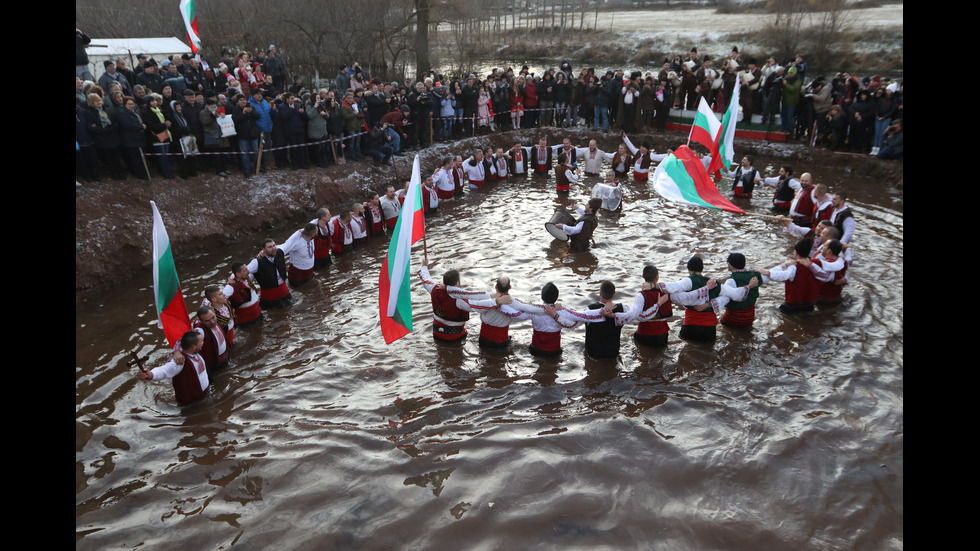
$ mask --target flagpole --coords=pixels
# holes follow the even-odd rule
[[[759,213],[743,212],[744,215],[763,218],[773,219],[778,221],[781,220],[781,217],[776,215],[768,215]]]

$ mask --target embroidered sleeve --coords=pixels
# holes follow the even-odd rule
[[[432,282],[427,266],[422,266],[419,273],[420,278],[426,291],[431,294],[432,291],[437,284],[433,281]]]
[[[738,302],[743,301],[747,298],[750,290],[748,286],[739,287],[734,279],[730,278],[721,287],[721,295],[726,297],[732,301]]]
[[[532,314],[516,310],[509,305],[501,305],[498,309],[499,312],[515,320],[521,321],[531,319]]]
[[[783,282],[788,281],[794,281],[796,270],[796,266],[784,267],[782,264],[771,269],[769,279],[775,281],[779,281]]]
[[[708,300],[709,289],[706,287],[700,287],[699,289],[692,291],[684,291],[671,293],[671,300],[678,304],[686,306],[695,306],[703,304]]]
[[[569,318],[579,322],[590,323],[603,322],[606,318],[602,314],[600,309],[589,310],[581,312],[566,308],[558,312],[561,318],[563,312]]]
[[[693,286],[692,280],[689,278],[684,278],[678,282],[668,283],[660,283],[659,285],[661,292],[665,292],[669,294],[677,293],[691,290]]]
[[[799,237],[801,238],[807,235],[811,232],[811,229],[809,228],[799,226],[791,222],[788,226],[784,227],[783,232],[795,237]]]
[[[566,309],[558,312],[558,317],[555,321],[563,328],[574,328],[580,323],[577,321],[568,314],[568,310]]]
[[[501,310],[502,312],[505,306],[510,309],[531,314],[545,314],[543,306],[524,302],[518,299],[514,299],[511,305],[501,305]]]
[[[624,141],[631,153],[635,155],[636,154],[638,150],[632,143],[628,137],[629,136],[624,136]]]

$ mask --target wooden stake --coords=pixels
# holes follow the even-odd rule
[[[264,131],[260,133],[260,138],[258,155],[257,160],[257,164],[255,170],[256,173],[259,173],[261,169],[262,157],[263,153],[264,137]]]
[[[144,166],[146,173],[148,181],[150,177],[148,167],[142,147],[139,147],[140,156]]]

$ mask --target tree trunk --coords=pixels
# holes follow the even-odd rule
[[[423,72],[430,69],[429,48],[429,41],[428,37],[429,27],[429,0],[414,0],[417,16],[416,34],[415,39],[416,61],[416,80],[418,80]]]

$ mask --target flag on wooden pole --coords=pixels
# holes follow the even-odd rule
[[[196,11],[195,0],[181,0],[179,6],[180,11],[184,22],[187,35],[193,53],[199,53],[201,42],[199,36],[198,25]]]
[[[718,143],[718,155],[713,154],[711,162],[707,172],[714,175],[718,171],[718,180],[721,176],[721,171],[727,171],[733,162],[734,158],[734,140],[739,106],[739,102],[741,79],[736,79],[734,90],[725,114],[721,122],[721,133]]]
[[[718,209],[745,214],[743,210],[737,207],[721,195],[715,184],[711,180],[702,162],[692,150],[685,145],[681,145],[656,168],[653,178],[654,188],[664,198],[674,202],[696,206]]]
[[[387,344],[391,343],[412,331],[412,312],[410,288],[411,274],[411,246],[424,237],[424,222],[422,206],[421,185],[419,157],[415,156],[410,184],[390,241],[387,254],[384,258],[379,278],[379,302],[382,333]]]
[[[155,202],[151,201],[153,216],[153,228],[152,232],[153,248],[153,285],[156,309],[158,316],[158,327],[162,328],[168,343],[172,348],[185,333],[191,329],[188,312],[176,270],[168,235]]]
[[[713,159],[718,156],[718,141],[721,134],[722,125],[711,109],[704,97],[702,95],[694,120],[689,138],[690,141],[694,141],[703,145],[708,149]]]

